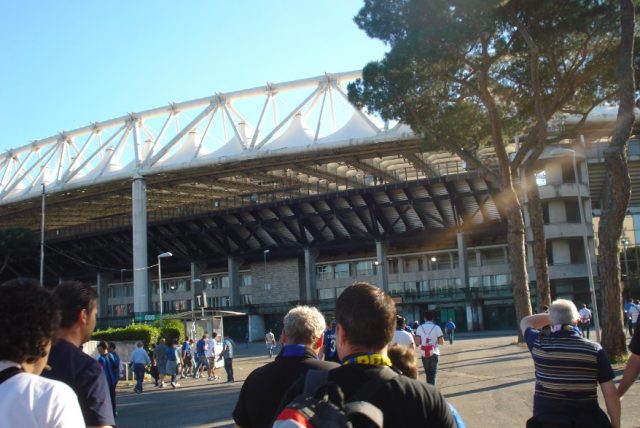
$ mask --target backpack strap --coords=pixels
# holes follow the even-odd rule
[[[317,369],[309,369],[305,376],[304,387],[303,391],[305,395],[313,396],[320,387],[328,382],[328,371]]]
[[[22,372],[22,368],[16,367],[10,367],[0,372],[0,384],[12,377]]]
[[[388,382],[400,374],[386,366],[383,366],[376,376],[364,384],[356,393],[351,396],[345,406],[345,411],[349,416],[356,415],[360,415],[374,424],[369,426],[384,427],[384,416],[382,411],[377,407],[368,401],[376,392]]]

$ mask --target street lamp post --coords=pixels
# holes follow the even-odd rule
[[[161,258],[173,257],[171,252],[165,252],[157,255],[158,265],[158,276],[159,296],[159,300],[160,326],[162,329],[163,306],[163,294],[162,281]]]
[[[583,203],[581,193],[581,180],[579,180],[576,157],[576,151],[572,149],[572,164],[574,172],[574,177],[576,186],[579,212],[580,216],[580,220],[582,227],[582,235],[588,274],[588,278],[590,291],[592,302],[595,325],[596,337],[599,343],[601,339],[599,317],[595,289],[591,260],[591,255],[588,243],[586,217],[584,211]]]
[[[264,287],[266,291],[267,289],[267,275],[266,277],[267,269],[267,254],[271,252],[270,251],[269,249],[263,251],[264,263]]]

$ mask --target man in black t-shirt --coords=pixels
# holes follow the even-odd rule
[[[56,334],[58,341],[51,349],[48,362],[52,370],[43,372],[42,376],[64,382],[74,390],[78,397],[79,402],[87,427],[104,427],[115,426],[114,413],[112,407],[107,379],[99,363],[93,358],[81,351],[80,346],[89,340],[96,326],[97,308],[97,293],[92,287],[76,282],[66,282],[58,285],[54,290],[54,294],[60,302],[62,313],[60,326]]]
[[[345,402],[358,393],[360,400],[363,392],[367,395],[366,400],[381,410],[384,415],[384,427],[437,427],[452,428],[456,426],[454,419],[443,396],[433,386],[399,374],[386,381],[375,390],[367,391],[360,391],[364,385],[377,378],[388,378],[381,373],[392,365],[387,355],[387,346],[392,340],[396,324],[396,310],[393,300],[379,288],[367,283],[357,283],[343,290],[336,303],[336,341],[338,354],[343,365],[329,372],[329,381],[337,383],[344,393]],[[282,402],[282,407],[291,401],[303,390],[304,379],[300,379],[287,393]]]
[[[256,369],[248,376],[243,385],[235,408],[233,412],[233,417],[236,425],[243,428],[268,427],[276,417],[279,404],[286,391],[293,383],[310,369],[329,370],[339,365],[335,363],[317,360],[318,353],[323,345],[323,334],[325,323],[324,317],[316,308],[307,306],[297,306],[289,311],[285,317],[281,340],[284,345],[280,353],[273,362]]]
[[[631,353],[625,367],[623,376],[619,384],[617,389],[619,397],[621,398],[638,377],[640,373],[640,328],[636,328],[629,346]]]

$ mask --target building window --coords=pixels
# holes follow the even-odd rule
[[[574,173],[573,164],[570,162],[566,163],[561,164],[562,170],[562,177],[563,183],[575,183],[575,177]]]
[[[326,280],[333,279],[332,265],[322,265],[320,266],[316,266],[316,276],[318,280]]]
[[[399,260],[396,258],[392,258],[388,259],[388,264],[389,274],[395,274],[399,273]]]
[[[398,283],[390,283],[389,286],[389,290],[390,294],[400,294],[404,292],[404,283],[400,282]]]
[[[565,205],[566,219],[567,223],[580,223],[579,206],[577,201],[565,201],[564,204]]]
[[[247,294],[243,295],[241,295],[241,301],[243,305],[248,305],[252,304],[252,302],[251,295]]]
[[[549,240],[547,240],[546,243],[546,251],[547,261],[548,265],[552,265],[554,264],[553,253],[553,249],[552,242]]]
[[[230,288],[230,283],[229,276],[223,276],[219,279],[221,279],[221,288]]]
[[[251,287],[252,285],[252,278],[251,274],[242,274],[241,276],[241,280],[240,287]]]
[[[334,291],[335,293],[335,289],[331,288],[327,288],[325,289],[318,289],[318,297],[320,300],[329,299],[333,299],[335,296]]]
[[[549,218],[549,206],[548,202],[543,202],[542,205],[542,209],[543,223],[546,225],[548,225],[550,221]]]
[[[374,273],[373,266],[373,262],[371,261],[360,261],[356,263],[356,273],[358,276],[362,276],[373,275]]]
[[[418,270],[419,272],[423,272],[424,270],[424,261],[422,257],[420,257],[417,259],[418,265]]]
[[[502,248],[496,248],[494,249],[487,249],[481,250],[481,262],[482,266],[489,266],[502,265],[506,263],[504,255],[504,252]]]
[[[582,239],[569,239],[569,247],[571,264],[585,264],[586,262],[585,251],[584,244]]]
[[[349,263],[339,263],[334,266],[335,278],[348,278],[350,275],[350,270]]]

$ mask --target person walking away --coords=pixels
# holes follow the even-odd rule
[[[411,350],[415,350],[415,340],[413,334],[408,332],[406,329],[406,322],[405,318],[400,315],[397,315],[396,322],[396,329],[394,335],[392,339],[391,344],[397,344],[405,347]]]
[[[608,358],[601,345],[584,338],[576,327],[581,317],[572,301],[559,299],[551,303],[548,313],[531,315],[523,318],[519,324],[534,362],[536,382],[533,403],[533,416],[527,423],[527,428],[555,426],[573,426],[583,428],[593,428],[620,427],[620,400],[613,381],[615,376]],[[609,418],[598,405],[597,391],[598,383],[604,398]],[[542,331],[543,326],[550,326],[549,332]]]
[[[633,338],[633,330],[632,317],[630,313],[630,310],[633,305],[633,299],[629,298],[628,298],[624,305],[623,310],[624,310],[625,322],[628,328],[629,336]]]
[[[419,350],[425,372],[427,384],[435,385],[436,381],[436,376],[440,353],[439,346],[444,344],[443,332],[439,326],[433,322],[435,315],[433,311],[425,311],[426,322],[418,327],[416,334],[419,338],[420,347]]]
[[[181,354],[183,365],[182,378],[184,378],[192,376],[194,367],[192,351],[193,339],[185,340],[185,341],[182,345],[181,350]]]
[[[450,344],[453,344],[454,338],[454,334],[456,327],[456,326],[452,319],[448,319],[448,321],[445,326],[445,332],[449,341]]]
[[[233,414],[233,418],[237,427],[248,428],[260,428],[270,426],[276,416],[280,401],[292,384],[302,375],[311,369],[328,370],[338,367],[337,363],[319,360],[318,355],[323,345],[325,322],[324,317],[317,308],[306,306],[296,306],[287,313],[284,318],[281,340],[283,347],[282,352],[274,360],[250,373],[243,384]]]
[[[324,344],[319,354],[319,359],[323,359],[326,361],[339,362],[336,346],[335,331],[335,320],[332,320],[330,324],[328,321],[324,334]]]
[[[456,426],[452,415],[442,394],[432,385],[409,378],[390,368],[391,362],[387,354],[388,345],[391,341],[397,324],[395,304],[390,296],[378,287],[367,283],[357,283],[348,287],[341,293],[336,302],[336,328],[337,348],[342,365],[328,372],[328,381],[338,386],[344,394],[344,401],[359,400],[358,396],[366,394],[366,401],[379,409],[384,414],[384,427],[421,428],[427,427],[452,428]],[[289,403],[304,390],[305,377],[295,383],[282,399],[282,403]]]
[[[270,328],[265,336],[265,344],[268,350],[270,359],[272,356],[273,358],[273,350],[275,346],[276,343],[275,336]]]
[[[179,385],[176,380],[178,374],[178,369],[180,362],[180,351],[177,347],[177,339],[170,339],[169,346],[167,347],[166,356],[167,361],[166,366],[166,373],[171,377],[170,384],[174,390]]]
[[[163,388],[165,387],[164,379],[166,374],[167,356],[167,352],[168,348],[166,344],[166,338],[161,338],[158,343],[155,349],[155,355],[159,378],[158,387]]]
[[[113,415],[117,417],[115,396],[116,394],[117,377],[119,373],[119,364],[118,366],[108,351],[108,344],[104,341],[100,341],[97,346],[98,354],[97,360],[101,365],[109,386],[109,392],[111,400]]]
[[[62,316],[60,326],[56,332],[57,342],[52,346],[49,358],[50,371],[44,372],[43,376],[66,383],[76,392],[86,425],[90,427],[96,426],[100,427],[115,426],[115,420],[112,408],[108,384],[102,368],[96,360],[83,352],[80,347],[90,339],[96,325],[98,298],[96,290],[90,286],[77,282],[64,282],[57,285],[54,289],[54,295],[60,303]]]
[[[60,312],[58,304],[49,291],[43,288],[34,280],[19,279],[0,284],[0,425],[5,428],[63,428],[84,427],[85,423],[77,397],[71,387],[62,382],[45,378],[40,376],[46,366],[54,335],[60,321]]]
[[[583,304],[581,309],[579,311],[580,320],[579,321],[579,326],[582,336],[588,338],[589,340],[590,332],[591,314],[592,316],[592,312],[588,309],[586,304]],[[586,331],[586,336],[585,334]]]
[[[212,332],[212,338],[208,341],[208,345],[205,351],[209,365],[208,372],[208,381],[214,381],[219,379],[219,377],[215,375],[216,361],[216,355],[215,350],[217,346],[217,342],[216,340],[217,336],[217,332]]]
[[[220,358],[223,358],[225,371],[227,376],[227,383],[234,383],[233,363],[233,359],[235,348],[235,342],[227,335],[225,335],[222,346],[223,348],[221,353]]]
[[[209,363],[206,354],[206,349],[208,346],[208,334],[204,333],[201,339],[197,341],[196,346],[196,354],[197,362],[193,376],[195,380],[200,377],[200,372],[203,367],[206,367],[207,373],[209,370]]]
[[[107,342],[108,348],[109,356],[112,360],[112,365],[114,372],[114,383],[115,381],[112,403],[114,410],[114,415],[117,416],[115,397],[115,390],[120,379],[123,375],[123,367],[122,362],[116,350],[116,345],[113,341]]]
[[[150,371],[150,375],[151,375],[155,382],[155,383],[156,388],[159,384],[159,373],[157,365],[157,361],[155,355],[155,351],[156,345],[151,343],[151,347],[148,353],[151,362]]]
[[[144,350],[142,341],[137,341],[136,348],[132,353],[130,363],[136,378],[136,384],[134,388],[134,392],[139,393],[143,393],[143,385],[145,370],[146,366],[152,364],[152,358],[150,358],[149,354],[153,354],[153,350],[148,353]],[[159,378],[155,377],[156,385],[157,387]],[[152,375],[153,373],[153,365],[152,367]]]
[[[632,326],[631,330],[635,332],[635,331],[637,327],[638,318],[640,314],[640,307],[639,303],[636,299],[631,305],[629,309],[629,314],[631,318],[631,326]]]

